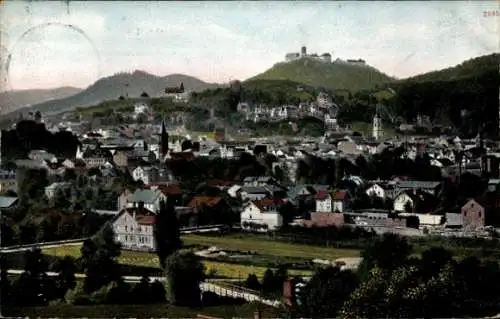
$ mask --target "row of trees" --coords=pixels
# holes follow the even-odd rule
[[[47,276],[48,264],[46,259],[39,249],[25,252],[25,262],[24,273],[12,282],[8,276],[7,272],[9,268],[4,255],[2,261],[1,280],[2,306],[24,306],[45,305],[49,303],[90,304],[158,303],[166,300],[173,304],[184,305],[200,305],[200,294],[199,283],[204,277],[204,270],[203,265],[195,255],[190,253],[180,253],[173,249],[172,243],[164,240],[159,251],[167,280],[165,286],[161,283],[156,281],[152,283],[146,276],[139,283],[132,285],[125,283],[121,277],[121,272],[118,258],[121,253],[120,244],[116,242],[114,233],[110,227],[106,226],[97,234],[83,243],[80,256],[75,263],[72,258],[66,257],[58,261],[54,268],[58,275],[52,278]],[[79,281],[75,275],[78,269],[84,274],[83,280]]]
[[[3,162],[10,159],[22,159],[27,158],[28,153],[32,150],[38,150],[43,149],[58,156],[69,158],[73,158],[79,142],[77,136],[68,131],[61,131],[54,133],[47,131],[44,123],[38,123],[33,120],[20,120],[17,124],[15,129],[7,130],[2,131],[1,140],[1,151]]]
[[[372,243],[362,254],[363,260],[357,273],[349,271],[341,271],[337,268],[320,269],[300,293],[299,297],[300,303],[289,309],[289,316],[294,317],[302,317],[325,318],[329,317],[356,318],[384,317],[401,318],[420,317],[425,318],[442,317],[484,316],[500,312],[500,291],[495,283],[500,278],[500,268],[496,261],[481,261],[473,257],[460,260],[455,260],[450,252],[442,248],[431,248],[423,252],[420,258],[412,257],[413,251],[412,246],[403,238],[393,235],[387,235]]]
[[[3,195],[19,196],[19,204],[1,216],[2,234],[2,246],[78,238],[92,235],[110,218],[93,213],[91,209],[116,209],[116,202],[120,192],[121,186],[105,188],[97,181],[82,175],[77,176],[73,170],[68,169],[59,181],[66,181],[72,186],[56,191],[54,197],[49,200],[46,196],[44,191],[50,182],[45,169],[27,169],[18,171],[18,194],[9,191]]]

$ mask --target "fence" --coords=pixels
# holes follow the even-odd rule
[[[259,302],[273,307],[277,307],[281,306],[282,302],[277,300],[272,300],[264,299],[254,293],[250,292],[245,292],[241,287],[235,288],[228,288],[217,285],[210,283],[205,282],[200,284],[200,288],[202,291],[214,293],[222,297],[227,297],[234,298],[243,299],[249,302]]]

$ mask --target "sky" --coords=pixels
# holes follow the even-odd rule
[[[387,2],[281,1],[246,2],[242,1],[172,2],[93,1],[89,2],[67,1],[11,1],[0,2],[1,90],[13,90],[67,86],[87,87],[100,78],[120,72],[131,72],[137,69],[162,76],[174,73],[181,73],[197,77],[204,81],[221,83],[236,79],[243,80],[260,73],[283,60],[286,52],[298,52],[304,44],[311,53],[331,52],[333,59],[363,58],[370,65],[392,76],[402,78],[455,65],[473,57],[500,51],[499,16],[485,16],[484,11],[500,11],[500,1]]]

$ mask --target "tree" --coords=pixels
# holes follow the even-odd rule
[[[64,172],[63,179],[66,181],[76,181],[77,177],[74,169],[67,168]]]
[[[20,177],[19,192],[18,191],[20,197],[19,201],[22,206],[28,207],[32,204],[34,200],[41,199],[43,196],[43,190],[48,184],[47,174],[45,170],[37,169],[27,169],[22,173]]]
[[[281,216],[283,220],[283,226],[286,226],[290,224],[293,220],[296,215],[296,211],[295,207],[292,203],[288,202],[286,202],[278,207],[278,211]]]
[[[281,264],[280,264],[274,273],[274,291],[279,292],[283,291],[283,285],[285,281],[288,277],[288,271],[285,265]]]
[[[140,281],[139,283],[135,284],[132,290],[132,297],[134,301],[140,304],[147,303],[151,303],[152,297],[153,297],[151,293],[151,286],[149,278],[147,276],[143,276]]]
[[[150,285],[152,298],[151,301],[153,303],[161,303],[166,301],[166,293],[165,288],[162,282],[156,280]]]
[[[254,274],[249,274],[246,280],[245,281],[245,287],[249,288],[247,289],[257,290],[257,291],[261,289],[261,285],[256,275]]]
[[[57,298],[63,298],[68,290],[75,288],[76,284],[76,279],[75,274],[76,270],[76,266],[73,260],[70,256],[66,256],[64,259],[58,261],[56,265],[55,269],[58,273],[56,280]]]
[[[169,255],[170,255],[182,247],[182,242],[180,236],[180,228],[176,212],[174,207],[172,201],[167,200],[167,202],[161,202],[159,214],[157,215],[154,227],[154,236],[156,243],[156,251],[160,265],[164,269],[165,267],[165,261]]]
[[[24,272],[14,284],[14,294],[13,299],[17,302],[23,305],[38,305],[43,304],[50,299],[52,293],[46,274],[48,266],[47,262],[40,249],[27,250],[24,255]]]
[[[14,230],[8,221],[7,218],[3,217],[1,218],[0,227],[1,227],[0,234],[1,239],[0,242],[3,247],[11,246],[15,243],[14,239],[15,235]]]
[[[421,274],[424,278],[429,278],[436,275],[448,264],[452,261],[452,256],[451,252],[441,247],[431,247],[431,248],[423,252],[420,261],[419,267]]]
[[[272,269],[268,268],[264,273],[262,281],[262,289],[263,293],[268,294],[275,292],[275,284],[276,280],[275,279],[275,275]]]
[[[120,281],[120,274],[117,259],[120,255],[121,245],[115,241],[115,237],[113,229],[108,224],[91,239],[88,239],[82,244],[80,261],[83,269],[86,276],[84,280],[84,289],[86,293],[91,293],[114,281]]]
[[[382,238],[376,240],[367,247],[362,253],[362,257],[363,259],[360,265],[358,272],[363,279],[373,267],[378,267],[383,271],[387,271],[389,272],[398,267],[405,264],[412,251],[412,246],[408,244],[405,238],[399,236],[394,234],[384,234]]]
[[[201,300],[200,299],[201,293],[199,285],[204,279],[204,267],[199,258],[199,257],[190,252],[188,253],[182,253],[177,251],[169,255],[165,262],[166,292],[166,296],[168,301],[173,304],[187,306],[198,306]]]
[[[404,209],[406,213],[413,213],[413,207],[410,201],[407,201],[404,206]]]
[[[71,203],[67,196],[66,195],[64,190],[60,189],[58,189],[55,194],[54,196],[53,203],[53,207],[62,209],[66,209],[70,207]]]
[[[316,272],[300,294],[300,302],[296,305],[292,307],[291,312],[294,317],[321,318],[333,318],[337,317],[343,303],[355,289],[358,285],[358,279],[356,275],[350,271],[342,271],[337,267],[329,267],[325,269],[320,269]]]
[[[40,224],[38,228],[38,232],[36,236],[36,242],[47,242],[52,240],[55,233],[54,227],[53,226],[50,222],[50,221],[45,218],[44,218]]]
[[[13,288],[8,276],[8,272],[9,266],[7,260],[7,259],[3,253],[0,257],[0,293],[1,301],[4,306],[10,304],[12,296],[13,290]]]

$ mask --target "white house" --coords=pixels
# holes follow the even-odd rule
[[[365,191],[368,196],[375,196],[384,199],[386,198],[386,193],[384,189],[379,185],[375,183],[366,189],[366,191]]]
[[[338,191],[331,193],[327,191],[320,191],[316,193],[316,212],[343,212],[348,206],[348,191]]]
[[[442,223],[443,219],[442,215],[421,214],[411,213],[401,213],[400,216],[414,216],[418,218],[419,219],[419,223],[421,228],[427,226],[438,226]]]
[[[409,206],[414,207],[414,202],[412,197],[406,192],[400,192],[394,199],[394,201],[393,206],[395,211],[404,212],[406,212],[406,207]]]
[[[55,182],[49,185],[50,186],[45,187],[45,195],[49,200],[53,199],[58,191],[61,190],[63,191],[72,187],[72,184],[68,182]]]
[[[156,244],[154,239],[153,230],[155,220],[155,216],[153,212],[144,209],[130,208],[122,210],[113,222],[112,227],[114,231],[116,240],[120,243],[124,249],[154,251],[156,248]]]
[[[134,114],[136,118],[139,114],[147,113],[149,109],[149,106],[144,103],[136,103],[134,106]]]
[[[143,207],[146,209],[156,213],[160,211],[160,203],[167,200],[166,195],[162,193],[160,189],[137,189],[127,200],[127,208],[139,207]]]
[[[247,204],[242,211],[240,215],[241,225],[242,229],[249,230],[253,230],[265,232],[265,231],[277,229],[283,225],[283,221],[282,217],[277,210],[276,203],[272,200],[262,200],[258,201],[252,201]]]
[[[331,212],[333,211],[332,206],[332,198],[331,194],[327,191],[320,191],[318,192],[317,192],[315,197],[316,201],[316,212]]]
[[[236,184],[228,188],[226,192],[233,198],[239,197],[238,196],[238,195],[242,187],[239,185]]]
[[[153,182],[153,173],[154,173],[151,167],[147,167],[137,166],[132,172],[132,176],[135,181],[139,181],[140,180],[145,184],[147,185]]]

